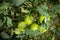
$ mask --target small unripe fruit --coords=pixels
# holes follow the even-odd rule
[[[38,29],[38,24],[35,23],[30,26],[30,30],[33,30],[34,31]]]

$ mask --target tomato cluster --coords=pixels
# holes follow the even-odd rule
[[[20,21],[17,26],[17,27],[14,32],[16,33],[14,34],[19,34],[25,32],[25,31],[28,27],[28,29],[34,31],[39,30],[41,34],[42,33],[43,33],[47,31],[47,29],[43,27],[43,26],[36,23],[35,24],[34,18],[35,17],[31,15],[27,15],[24,17],[24,21]],[[46,22],[46,20],[50,21],[50,17],[47,18],[46,16],[40,15],[38,18],[39,21],[38,22],[42,24],[43,21]]]

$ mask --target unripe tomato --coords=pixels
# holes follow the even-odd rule
[[[23,32],[24,31],[25,31],[26,26],[25,22],[21,21],[23,22],[19,22],[18,25],[18,29]]]
[[[38,29],[38,24],[35,23],[30,26],[30,30],[33,30],[34,31]]]
[[[21,33],[17,27],[14,31],[15,34],[20,34]]]
[[[24,32],[26,27],[26,25],[24,21],[18,23],[18,27],[19,31]]]
[[[39,18],[39,22],[42,23],[43,21],[46,17],[47,16],[40,15]]]
[[[21,21],[23,22],[19,22],[18,24],[18,28],[25,28],[26,26],[25,22]]]
[[[48,16],[48,19],[46,16],[40,15],[39,20],[40,23],[44,22],[42,21],[45,20],[45,22],[48,21],[50,21],[50,16]]]
[[[33,22],[33,16],[29,15],[31,16],[27,15],[25,18],[25,22],[28,26],[29,25]]]
[[[41,27],[40,25],[39,30],[41,34],[47,31],[47,29],[45,29],[42,25]]]

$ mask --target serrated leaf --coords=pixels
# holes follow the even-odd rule
[[[50,9],[53,13],[54,12],[59,9],[60,9],[60,4],[54,6]]]
[[[50,15],[40,7],[37,7],[37,10],[40,14],[48,17]]]
[[[12,19],[8,17],[6,17],[7,19],[7,25],[8,27],[12,27],[13,26],[12,21]]]

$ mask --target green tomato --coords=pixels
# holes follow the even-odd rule
[[[39,20],[40,23],[44,22],[43,21],[44,19],[46,23],[46,20],[50,21],[50,16],[47,18],[46,16],[40,15]]]
[[[20,29],[22,29],[26,28],[26,26],[25,22],[21,21],[23,22],[19,22],[18,25],[19,30]]]
[[[31,16],[27,15],[25,18],[25,23],[28,25],[32,24],[33,20],[33,16],[29,15]]]
[[[20,34],[21,33],[17,27],[14,31],[15,34]]]
[[[43,21],[46,17],[47,16],[40,15],[39,18],[39,22],[42,23]]]
[[[39,29],[40,33],[44,33],[48,30],[46,29],[42,26],[40,26]]]
[[[30,30],[33,30],[34,31],[38,29],[38,24],[35,23],[30,26]]]

